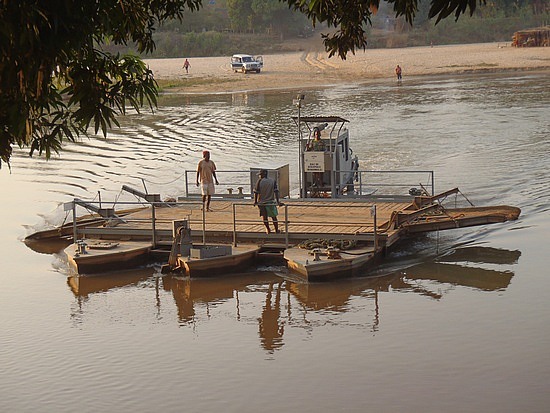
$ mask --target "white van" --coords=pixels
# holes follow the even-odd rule
[[[231,66],[233,71],[236,72],[240,71],[243,73],[254,72],[259,73],[263,67],[263,60],[262,56],[255,56],[244,54],[234,54],[231,59]]]

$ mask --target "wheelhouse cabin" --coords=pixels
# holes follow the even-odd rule
[[[350,144],[349,130],[345,126],[348,120],[335,116],[315,116],[313,117],[293,117],[294,121],[298,124],[300,130],[299,137],[301,179],[300,188],[302,198],[321,197],[328,197],[337,198],[349,192],[353,192],[354,182],[358,168],[358,157],[354,156]],[[320,141],[315,141],[315,133],[320,133]],[[303,134],[301,128],[306,126],[307,134]]]

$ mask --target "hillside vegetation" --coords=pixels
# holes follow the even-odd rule
[[[313,28],[302,14],[279,7],[264,12],[235,13],[235,2],[242,6],[243,0],[220,0],[208,2],[202,9],[185,17],[182,22],[172,21],[160,27],[154,36],[156,48],[150,57],[157,58],[213,56],[225,56],[237,53],[269,54],[293,51],[323,49],[321,34],[331,31],[326,27]],[[478,8],[472,17],[464,16],[457,21],[446,19],[435,25],[433,20],[428,19],[428,2],[420,3],[420,9],[413,26],[408,25],[403,18],[395,18],[387,3],[383,3],[367,29],[368,48],[388,48],[433,45],[478,43],[483,42],[511,42],[513,33],[522,29],[541,26],[550,22],[550,7],[546,1],[536,0],[510,3],[506,0],[498,0]],[[119,48],[115,51],[126,52],[133,51],[131,47]]]

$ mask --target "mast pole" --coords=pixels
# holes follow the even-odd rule
[[[305,198],[303,183],[303,150],[301,130],[301,110],[302,102],[305,97],[305,95],[301,93],[297,95],[296,99],[293,100],[293,104],[297,106],[298,110],[298,119],[297,123],[298,127],[298,134],[299,152],[298,150],[299,158],[299,181],[300,197]]]

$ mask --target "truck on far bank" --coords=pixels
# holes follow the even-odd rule
[[[231,59],[231,66],[233,71],[236,72],[240,71],[243,73],[254,72],[259,73],[263,67],[263,60],[262,56],[254,56],[246,54],[234,54]]]

